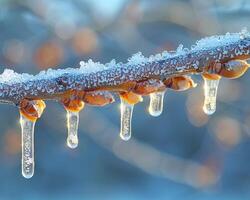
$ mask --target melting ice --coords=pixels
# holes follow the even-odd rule
[[[67,110],[67,126],[68,130],[67,145],[68,147],[72,148],[72,149],[77,147],[78,145],[78,136],[77,131],[78,133],[79,116],[79,112],[74,112]]]
[[[34,159],[34,131],[35,121],[32,121],[21,115],[20,117],[20,121],[22,133],[22,175],[26,178],[30,178],[33,176],[34,172],[34,164],[35,166]]]
[[[154,116],[155,117],[159,116],[162,113],[163,109],[163,103],[165,92],[166,91],[160,91],[162,92],[157,92],[150,94],[150,100],[149,111],[150,115]]]
[[[131,137],[131,124],[133,109],[134,105],[128,103],[121,98],[121,103],[120,108],[121,116],[120,135],[121,139],[125,140],[126,141],[130,139]]]
[[[203,107],[203,111],[207,114],[209,115],[213,114],[216,110],[216,101],[218,86],[219,84],[219,80],[212,80],[204,78],[204,92],[205,98]]]

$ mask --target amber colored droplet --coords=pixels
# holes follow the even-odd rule
[[[78,112],[84,108],[84,102],[79,99],[74,99],[72,100],[68,98],[64,99],[63,98],[62,102],[66,110],[74,112]]]
[[[168,89],[169,88],[177,91],[184,91],[191,88],[196,87],[197,85],[190,77],[186,76],[176,76],[178,77],[173,77],[164,81],[164,83]]]
[[[91,105],[98,106],[103,106],[107,104],[109,104],[113,102],[114,102],[114,98],[112,94],[110,92],[102,91],[89,91],[91,92],[86,92],[85,97],[84,95],[83,100],[86,104],[87,103]]]
[[[36,121],[36,119],[41,117],[42,114],[44,109],[45,109],[46,105],[43,100],[31,100],[23,99],[20,103],[20,111],[21,115],[22,115],[31,121]]]
[[[120,95],[121,99],[128,103],[129,104],[133,105],[143,101],[143,98],[139,95],[136,94],[132,92],[124,92],[120,93]]]
[[[224,64],[223,65],[219,74],[220,75],[227,78],[233,79],[238,78],[244,74],[247,70],[249,68],[249,64],[246,61],[242,60],[232,60]]]
[[[167,88],[166,87],[162,81],[153,79],[151,79],[149,80],[137,83],[133,91],[135,93],[141,95],[149,95],[151,93],[163,91]]]
[[[61,100],[60,100],[61,102],[64,106],[66,110],[74,112],[78,112],[84,108],[84,101],[83,103],[82,99],[85,93],[84,91],[72,90],[67,92],[66,92],[63,96]]]

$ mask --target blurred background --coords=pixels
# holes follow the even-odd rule
[[[79,141],[79,148],[72,150],[66,147],[66,113],[61,105],[55,102],[47,102],[47,109],[35,126],[35,154],[36,166],[34,178],[27,180],[21,176],[21,153],[19,115],[17,108],[7,105],[0,105],[1,144],[0,149],[0,199],[54,199],[114,199],[118,200],[135,199],[220,199],[250,199],[250,95],[249,88],[250,80],[249,73],[238,80],[221,80],[218,97],[217,112],[209,118],[202,111],[203,98],[202,79],[197,76],[193,77],[200,86],[186,92],[179,93],[167,91],[165,99],[165,110],[159,118],[152,118],[147,112],[149,100],[144,97],[144,102],[135,106],[133,118],[133,138],[128,142],[124,142],[119,139],[119,125],[120,121],[119,100],[103,108],[87,107],[80,114]],[[52,0],[0,0],[0,69],[9,68],[21,73],[26,72],[33,74],[49,68],[79,67],[79,61],[91,59],[105,63],[113,59],[124,62],[133,54],[140,51],[146,56],[166,50],[175,50],[179,44],[189,47],[202,37],[229,32],[239,32],[245,27],[250,28],[250,0],[156,0],[152,1],[140,0]]]

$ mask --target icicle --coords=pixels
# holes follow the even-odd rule
[[[134,105],[128,103],[121,98],[120,113],[121,111],[121,122],[120,135],[121,139],[125,140],[126,141],[130,139],[131,137],[131,122],[133,110]]]
[[[158,92],[152,93],[150,95],[150,100],[149,111],[150,115],[154,116],[155,117],[159,116],[162,113],[163,109],[163,103],[165,92],[166,91],[160,91],[162,92]]]
[[[72,148],[72,149],[77,147],[78,145],[78,135],[77,135],[79,119],[79,112],[74,112],[67,110],[67,125],[68,129],[67,146],[71,148]]]
[[[22,175],[26,178],[30,178],[33,176],[34,172],[34,164],[35,166],[34,159],[34,129],[35,121],[32,121],[28,119],[21,114],[20,117],[20,121],[22,132]]]
[[[213,114],[216,110],[216,101],[217,91],[219,83],[219,80],[212,80],[205,78],[204,79],[204,92],[205,98],[204,102],[203,109],[204,112],[209,115]]]

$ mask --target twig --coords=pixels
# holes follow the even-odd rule
[[[108,68],[104,68],[91,72],[84,71],[84,69],[56,70],[51,70],[35,76],[15,74],[15,76],[11,77],[9,81],[4,80],[4,74],[1,75],[3,80],[0,79],[0,102],[5,103],[18,105],[19,101],[25,98],[30,99],[48,99],[57,100],[64,92],[71,90],[106,90],[119,91],[119,86],[127,82],[132,81],[138,82],[143,80],[152,79],[158,79],[162,80],[170,77],[196,73],[202,73],[206,67],[211,65],[216,62],[223,63],[235,59],[250,59],[250,35],[248,34],[242,36],[240,32],[235,40],[235,34],[232,40],[227,38],[233,36],[218,36],[215,38],[208,38],[204,40],[202,45],[196,44],[198,45],[190,50],[183,50],[161,58],[147,59],[138,63],[132,61],[125,64],[112,64],[118,66],[112,66]],[[207,46],[203,44],[207,41],[208,42]],[[219,43],[214,43],[217,39]],[[16,76],[18,80],[13,80]]]

